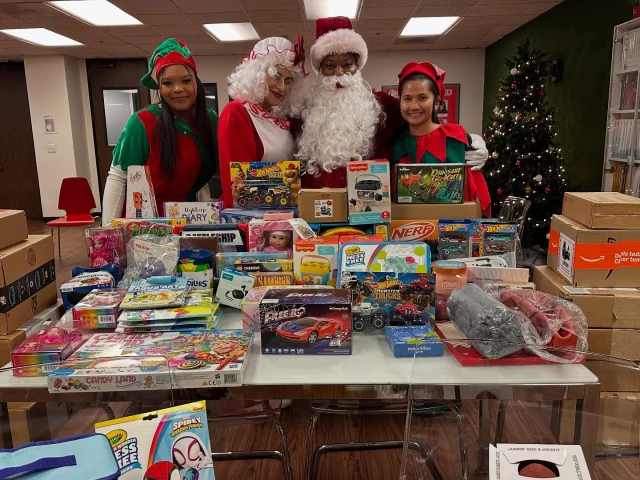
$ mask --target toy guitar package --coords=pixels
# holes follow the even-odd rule
[[[462,258],[467,258],[472,255],[473,229],[473,223],[469,220],[439,220],[438,225],[438,246],[439,258],[442,260],[448,260]]]
[[[95,425],[96,432],[105,435],[109,440],[121,472],[120,480],[215,480],[207,421],[206,402],[200,401],[189,404],[99,423]],[[96,478],[95,475],[88,475],[83,478]]]
[[[134,218],[138,219],[147,218],[158,218],[158,211],[149,166],[130,166],[127,170],[127,189],[126,214],[127,218]]]

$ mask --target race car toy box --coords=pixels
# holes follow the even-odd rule
[[[27,221],[25,212],[20,210],[8,210],[0,209],[0,249],[16,244],[27,239],[28,235]]]
[[[299,217],[310,223],[335,223],[348,221],[347,198],[347,194],[344,188],[324,188],[320,189],[301,189],[298,200]]]
[[[564,196],[562,214],[592,229],[640,229],[640,199],[632,196],[614,192],[567,192]]]
[[[355,225],[389,222],[391,218],[390,166],[387,160],[372,160],[370,161],[360,161],[348,162],[347,169],[347,189],[350,224]]]
[[[300,288],[301,289],[282,289],[270,288],[261,301],[259,308],[261,332],[261,345],[263,354],[307,355],[350,355],[352,351],[351,332],[352,334],[351,299],[349,291],[345,289],[336,289],[331,291]]]
[[[55,303],[57,295],[53,240],[50,235],[31,235],[27,240],[0,251],[0,335],[11,333],[34,316]]]
[[[555,215],[552,217],[547,263],[550,267],[568,280],[572,287],[638,287],[640,275],[640,230],[593,230],[562,215]]]

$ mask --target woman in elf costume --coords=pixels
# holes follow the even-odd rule
[[[164,216],[164,202],[195,201],[197,192],[208,184],[217,164],[217,151],[215,135],[218,120],[214,111],[206,107],[204,87],[197,75],[196,63],[186,45],[178,40],[171,38],[164,41],[151,56],[148,73],[140,80],[143,86],[159,92],[159,103],[147,107],[134,114],[129,120],[118,141],[113,153],[113,160],[104,191],[102,225],[110,225],[112,219],[121,216],[126,195],[127,173],[128,166],[145,165],[149,167],[159,213]]]
[[[400,109],[402,116],[408,125],[400,134],[394,146],[391,163],[465,163],[465,153],[471,149],[471,138],[462,126],[453,123],[441,124],[438,117],[437,108],[444,94],[444,80],[446,72],[427,62],[418,63],[412,62],[404,67],[399,75],[399,84],[398,93],[400,101]],[[468,165],[465,183],[465,201],[474,201],[478,200],[484,215],[489,216],[491,203],[485,179],[479,170],[474,171]],[[391,184],[395,186],[395,179]]]
[[[297,45],[293,45],[289,40],[279,37],[272,37],[260,41],[229,77],[229,94],[234,100],[226,105],[220,115],[218,136],[219,140],[220,171],[224,205],[226,209],[233,206],[232,181],[230,174],[230,163],[236,162],[293,160],[295,144],[287,117],[289,106],[288,97],[297,81],[304,77],[304,50],[302,44],[302,37],[298,36]]]

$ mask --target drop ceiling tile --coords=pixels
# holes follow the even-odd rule
[[[391,45],[385,45],[387,46],[381,45],[372,45],[374,46],[369,46],[369,51],[372,52],[383,52],[390,51],[390,49]]]
[[[410,6],[408,7],[383,7],[371,8],[363,7],[360,12],[359,21],[370,19],[380,19],[401,18],[406,19],[410,18],[415,10],[415,6]]]
[[[479,4],[500,4],[519,3],[524,4],[541,3],[541,0],[480,0]],[[564,0],[555,0],[551,3],[555,3],[557,4],[562,2]],[[544,0],[547,2],[551,2],[551,0]]]
[[[140,54],[144,52],[137,46],[126,44],[121,45],[111,46],[101,46],[96,48],[103,52],[111,54],[120,53],[136,53]]]
[[[386,20],[374,19],[365,19],[358,21],[356,31],[367,30],[385,29],[387,30],[395,28],[401,29],[407,22],[409,18],[391,18]]]
[[[366,41],[368,47],[385,45],[389,45],[393,44],[394,38],[395,37],[384,37],[380,36],[378,37],[365,37],[365,43]]]
[[[242,11],[242,9],[235,0],[172,0],[180,9],[186,13],[200,13],[223,12],[227,12]]]
[[[522,11],[527,5],[522,3],[512,3],[510,4],[492,4],[478,5],[470,9],[466,14],[468,16],[476,16],[499,15],[515,15],[521,13]]]
[[[301,1],[299,0],[238,0],[238,2],[243,9],[248,12],[257,11],[273,11],[293,9],[300,10]]]
[[[460,35],[448,34],[442,36],[437,40],[436,40],[435,44],[450,43],[474,43],[482,40],[486,36],[483,34],[478,34]]]
[[[182,14],[177,15],[137,15],[136,18],[146,25],[151,26],[187,25],[190,25],[196,23],[189,16]]]
[[[473,6],[478,4],[481,0],[422,0],[421,5],[422,7],[433,6]]]
[[[399,35],[401,27],[396,29],[360,29],[359,32],[364,38],[377,37],[391,38],[395,38]]]
[[[19,2],[13,3],[0,3],[0,12],[7,15],[17,18],[30,17],[38,17],[57,16],[64,15],[59,11],[43,3],[37,3],[31,2],[29,3]]]
[[[442,16],[464,16],[468,12],[471,7],[467,5],[429,5],[427,6],[421,5],[412,16],[419,17]]]
[[[43,1],[44,0],[21,0],[20,3],[39,3]],[[0,0],[0,4],[12,3],[16,3],[17,0]]]
[[[291,37],[303,33],[304,26],[302,22],[292,22],[288,23],[252,23],[261,38],[264,38],[274,36],[286,36]]]
[[[524,5],[524,7],[520,13],[525,14],[532,14],[539,15],[551,9],[559,4],[556,2],[550,2],[536,2]]]
[[[180,10],[178,6],[170,0],[108,0],[112,3],[129,14],[171,14],[180,13]]]
[[[282,22],[300,22],[304,19],[300,8],[294,8],[296,9],[282,10],[269,10],[247,11],[247,14],[251,22],[260,23],[270,23],[275,21]]]
[[[100,51],[94,48],[86,46],[78,46],[74,47],[56,47],[56,52],[71,56],[87,58],[87,55],[102,53]]]
[[[158,45],[163,42],[166,38],[165,36],[157,35],[151,35],[147,36],[139,36],[141,37],[135,36],[130,37],[128,36],[119,36],[118,38],[124,42],[130,44],[136,45],[143,44],[153,44]]]
[[[196,44],[190,45],[191,52],[195,55],[205,55],[220,54],[226,52],[226,50],[223,46],[213,43],[215,44]]]
[[[79,37],[90,37],[94,38],[103,37],[109,37],[110,35],[106,32],[96,27],[87,26],[57,27],[55,30],[56,32],[62,35],[68,36],[72,38]]]
[[[156,32],[149,27],[142,25],[138,25],[136,26],[120,26],[100,27],[100,31],[101,30],[109,34],[117,37],[121,37],[125,36],[129,37],[144,36],[156,35]]]
[[[153,26],[152,29],[161,35],[166,37],[168,36],[180,38],[184,35],[192,34],[196,34],[202,32],[206,33],[203,27],[196,24],[190,25],[165,25]]]
[[[466,34],[487,34],[491,32],[494,27],[490,26],[463,26],[464,19],[460,20],[447,34],[465,35]]]
[[[88,26],[90,25],[70,16],[62,15],[63,16],[49,17],[29,17],[28,21],[35,26],[55,30],[59,28],[68,28]]]
[[[17,47],[24,46],[24,42],[14,39],[13,38],[6,35],[0,33],[0,48],[7,49],[11,49],[15,47]]]
[[[223,23],[237,23],[248,22],[249,20],[248,16],[243,11],[239,11],[235,12],[222,12],[200,13],[192,13],[188,15],[198,24]]]
[[[528,16],[520,15],[513,15],[511,16],[493,16],[471,17],[464,17],[459,23],[460,26],[468,27],[483,26],[517,25],[519,26],[525,24],[527,20],[523,22],[523,17],[529,18]]]
[[[112,36],[107,36],[105,37],[75,37],[73,38],[87,46],[97,47],[108,46],[126,45],[126,43],[122,40]]]
[[[251,51],[255,44],[252,42],[231,42],[223,44],[226,51],[231,54],[238,55],[243,55],[245,56]]]
[[[181,34],[180,39],[189,45],[192,43],[207,43],[212,42],[217,43],[217,41],[212,38],[209,34],[204,32],[204,30],[195,30],[191,33],[182,35]],[[201,31],[203,33],[197,33]]]
[[[49,55],[53,54],[54,55],[59,53],[55,49],[48,47],[40,47],[32,45],[25,43],[25,46],[13,48],[12,50],[19,54],[26,55]]]
[[[0,18],[0,29],[10,29],[29,28],[33,28],[34,26],[33,24],[20,20],[12,18]]]

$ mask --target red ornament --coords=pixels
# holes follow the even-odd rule
[[[535,72],[535,73],[539,75],[540,73],[540,69],[536,69]]]
[[[511,84],[512,89],[513,89],[517,88],[517,84],[515,82]]]
[[[518,114],[516,118],[517,121],[522,121],[524,118],[525,117],[521,114]]]
[[[501,94],[505,93],[504,92],[503,88],[499,88],[499,93]]]
[[[551,191],[552,190],[548,187],[547,188],[546,186],[545,191],[548,195]]]
[[[543,91],[541,91],[539,95],[542,97],[546,96],[545,95],[545,92]]]
[[[515,167],[520,167],[520,161],[518,161],[520,160],[516,161],[515,165],[517,166]]]
[[[482,136],[484,140],[486,140],[488,136],[487,136],[486,132],[485,134],[484,132]]]
[[[502,195],[503,193],[503,191],[500,187],[497,191],[497,192],[498,195]]]

